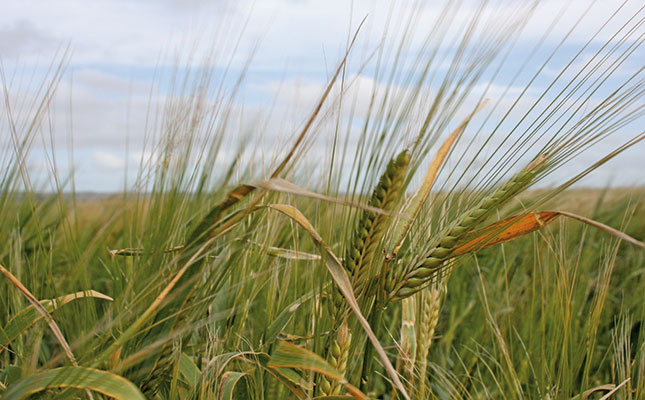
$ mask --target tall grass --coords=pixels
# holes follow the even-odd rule
[[[209,71],[189,72],[176,82],[152,134],[150,158],[142,160],[135,185],[117,196],[89,201],[77,200],[72,177],[60,177],[53,147],[48,149],[50,192],[34,184],[27,164],[32,146],[47,125],[48,109],[69,58],[65,53],[32,92],[21,93],[2,72],[7,143],[0,155],[5,168],[0,185],[0,266],[0,396],[13,399],[36,393],[45,397],[190,398],[310,398],[325,395],[385,398],[594,398],[610,392],[627,399],[645,399],[645,269],[645,251],[594,229],[562,219],[525,237],[491,248],[459,253],[475,230],[510,216],[522,216],[543,209],[569,208],[640,239],[645,238],[645,198],[642,189],[581,192],[564,190],[644,138],[637,125],[643,121],[643,69],[625,77],[615,72],[621,65],[636,60],[642,39],[642,11],[623,20],[607,42],[580,64],[587,42],[518,117],[519,106],[558,48],[533,70],[529,59],[520,65],[509,86],[529,74],[527,83],[515,98],[508,93],[479,108],[487,94],[478,90],[499,75],[534,6],[518,5],[513,17],[500,22],[484,3],[465,19],[462,33],[455,34],[453,20],[463,21],[466,11],[449,2],[433,25],[405,14],[401,31],[394,17],[385,31],[396,39],[382,43],[363,65],[375,78],[364,116],[357,109],[360,79],[348,73],[357,51],[353,40],[313,109],[263,173],[256,172],[256,149],[241,145],[229,165],[221,169],[224,148],[235,124],[240,86],[215,83]],[[571,166],[582,153],[601,144],[603,153],[594,164],[570,174],[549,189],[532,190],[532,186]],[[420,48],[411,48],[411,34],[419,25],[430,26]],[[428,160],[437,175],[415,192]],[[433,155],[451,131],[454,142],[441,157]],[[326,133],[334,137],[330,149],[320,145]],[[323,153],[326,164],[307,161]],[[580,199],[593,206],[582,209],[573,202]]]

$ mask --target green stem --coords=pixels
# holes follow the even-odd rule
[[[360,387],[363,392],[368,393],[372,382],[368,374],[373,375],[373,370],[372,366],[374,357],[373,352],[374,352],[374,348],[370,342],[366,340],[366,345],[363,362],[363,366],[361,374]],[[383,310],[382,302],[377,301],[371,314],[369,320],[370,325],[378,339],[381,332]]]

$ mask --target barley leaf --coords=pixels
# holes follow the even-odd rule
[[[31,305],[14,315],[4,328],[0,330],[0,347],[8,345],[14,340],[23,332],[44,317]],[[52,300],[43,300],[39,302],[49,314],[56,309],[76,299],[91,297],[112,301],[112,298],[96,291],[92,290],[88,290],[62,296]]]
[[[119,400],[145,400],[145,398],[139,390],[133,383],[118,375],[105,371],[80,367],[64,367],[50,370],[26,377],[9,386],[7,390],[2,397],[3,400],[16,400],[28,398],[31,395],[52,388],[69,388],[86,389],[106,395]]]
[[[303,188],[286,180],[278,178],[274,178],[269,180],[255,183],[250,186],[252,186],[264,189],[264,190],[273,191],[321,200],[335,203],[372,212],[383,215],[391,215],[390,211],[368,205],[365,205],[316,193]]]
[[[224,373],[221,379],[220,386],[218,393],[218,400],[231,400],[235,398],[234,396],[235,388],[237,384],[241,379],[247,375],[246,373],[234,371],[229,371]]]
[[[341,373],[334,368],[326,361],[316,354],[299,346],[285,342],[280,342],[268,365],[272,367],[289,368],[295,368],[309,370],[322,374],[343,384],[346,390],[351,393],[354,398],[359,399],[368,399],[361,391],[348,383]]]
[[[197,385],[201,376],[201,372],[197,366],[189,356],[182,352],[179,362],[179,369],[181,373],[187,381],[191,389],[194,389]]]
[[[49,327],[55,337],[63,349],[67,357],[74,366],[78,366],[76,360],[69,346],[60,329],[49,313],[41,304],[33,294],[9,271],[0,264],[0,272],[16,289],[22,293],[41,316],[46,320]]]
[[[283,310],[278,315],[271,324],[267,330],[265,337],[265,344],[271,344],[275,341],[277,337],[291,320],[295,312],[299,308],[301,304],[313,297],[313,293],[310,292],[306,295],[295,301],[289,305]]]

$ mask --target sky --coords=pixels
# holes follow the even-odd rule
[[[31,146],[29,166],[35,181],[47,186],[48,166],[55,157],[59,174],[64,177],[74,170],[76,191],[115,192],[134,179],[140,159],[151,155],[147,141],[161,130],[159,119],[173,100],[207,85],[206,107],[215,107],[220,81],[225,91],[233,90],[240,74],[245,76],[238,95],[232,100],[233,116],[240,119],[231,127],[220,158],[228,163],[239,141],[248,141],[269,152],[284,145],[312,109],[345,52],[349,38],[365,17],[346,75],[355,105],[353,113],[346,105],[340,112],[349,127],[358,129],[367,110],[372,90],[386,87],[385,73],[378,80],[375,56],[381,48],[390,61],[406,29],[410,32],[401,56],[400,72],[389,84],[403,95],[411,91],[405,76],[414,76],[416,62],[437,47],[440,56],[450,54],[455,48],[451,41],[464,34],[468,21],[477,13],[479,3],[464,1],[457,11],[440,2],[361,0],[350,1],[266,0],[247,1],[199,0],[67,0],[55,1],[3,1],[0,17],[0,56],[5,94],[0,110],[5,109],[8,98],[14,120],[28,119],[41,83],[52,77],[51,67],[63,61],[64,69],[45,118]],[[642,81],[644,53],[639,46],[645,31],[642,25],[645,14],[639,1],[568,1],[545,0],[527,15],[520,31],[512,31],[513,48],[500,47],[498,73],[493,75],[493,68],[485,70],[446,128],[453,126],[474,109],[482,93],[496,106],[483,109],[490,119],[484,130],[503,119],[502,129],[511,129],[537,101],[570,60],[580,53],[562,77],[574,79],[577,70],[615,43],[622,48],[612,56],[630,53],[583,106],[590,110],[632,75],[632,83]],[[580,182],[585,186],[645,185],[645,145],[642,141]],[[554,175],[552,182],[566,180],[623,142],[645,131],[645,119],[641,116],[604,142],[584,153]],[[529,1],[490,1],[482,13],[482,32],[492,33],[527,10]],[[0,144],[10,144],[9,118],[6,111],[0,120]],[[440,57],[433,65],[441,77],[456,67]],[[334,132],[321,126],[320,142],[329,145]],[[637,95],[630,106],[639,116],[643,111],[642,95]],[[614,34],[624,26],[634,28],[622,43]],[[427,81],[426,99],[438,94],[436,84]],[[433,33],[432,26],[443,15],[447,28]],[[516,97],[524,92],[516,107],[506,116]],[[183,77],[190,77],[187,90],[182,87]],[[549,63],[541,66],[557,47]],[[473,52],[480,44],[473,39]],[[516,80],[511,79],[522,68]]]

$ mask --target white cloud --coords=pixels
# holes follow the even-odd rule
[[[58,41],[56,37],[52,36],[52,32],[45,31],[34,25],[33,21],[25,19],[13,19],[6,22],[0,26],[0,57],[6,59],[13,59],[25,55],[37,54],[44,51],[50,51],[57,47]]]
[[[427,2],[417,9],[412,1],[392,8],[389,1],[358,0],[351,3],[341,0],[298,2],[288,0],[242,1],[159,1],[63,0],[53,3],[40,0],[25,0],[18,2],[5,2],[0,20],[0,51],[4,58],[21,55],[23,59],[40,54],[43,63],[56,49],[55,42],[64,45],[69,42],[74,50],[74,63],[110,63],[155,66],[163,52],[183,51],[195,47],[201,55],[215,48],[233,48],[246,18],[250,18],[236,53],[240,62],[244,61],[259,40],[261,44],[258,55],[260,68],[283,69],[287,62],[300,68],[315,68],[320,72],[340,54],[350,33],[364,16],[369,15],[361,36],[363,42],[370,41],[373,45],[379,41],[389,16],[394,18],[390,23],[390,35],[399,35],[409,22],[416,30],[411,47],[418,48],[435,20],[440,18],[444,3]],[[524,30],[525,39],[533,41],[540,36],[555,17],[562,16],[552,35],[554,41],[560,39],[589,7],[587,0],[568,1],[565,8],[562,1],[548,0],[540,3]],[[591,8],[570,39],[575,42],[584,42],[622,2],[613,0],[600,2]],[[491,3],[482,17],[500,20],[527,5],[518,6],[518,2],[500,1]],[[458,11],[450,15],[449,26],[462,28],[476,10],[478,2],[465,2]],[[630,1],[621,11],[618,18],[595,40],[605,41],[627,15],[633,15],[639,8],[638,1]],[[224,55],[216,63],[223,66],[229,58]],[[414,22],[409,20],[413,9],[415,17]]]
[[[100,150],[93,152],[94,160],[98,168],[104,170],[113,171],[118,170],[122,170],[125,166],[125,160],[114,153]]]

